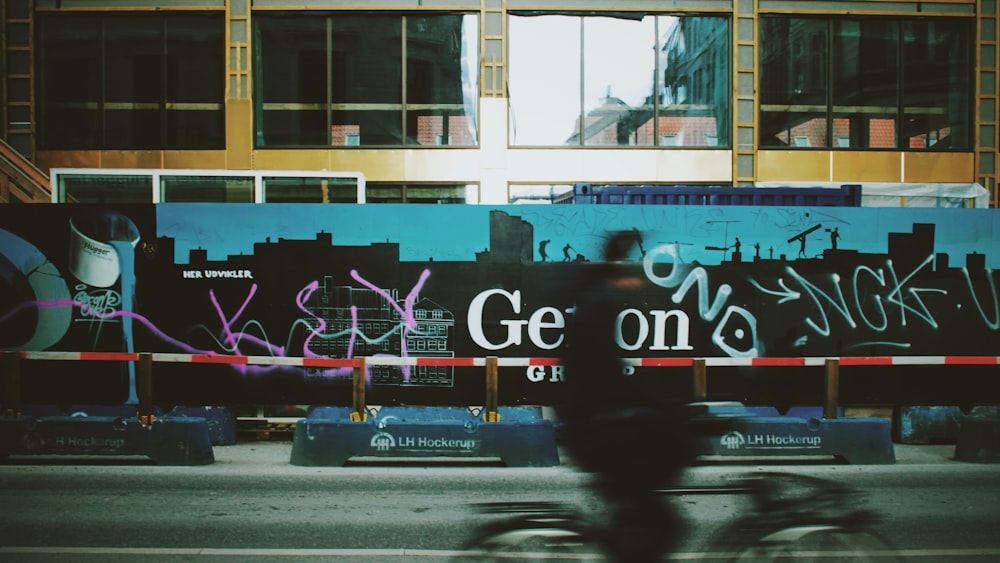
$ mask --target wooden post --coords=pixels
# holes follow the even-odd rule
[[[693,359],[693,396],[695,402],[707,400],[707,371],[705,359]]]
[[[367,419],[366,396],[366,366],[365,357],[355,359],[357,363],[353,369],[352,409],[351,420],[357,422],[362,422]]]
[[[823,413],[823,417],[827,419],[834,419],[838,418],[839,391],[839,359],[825,359],[825,389]]]
[[[20,407],[20,354],[17,352],[5,352],[3,359],[3,366],[2,371],[4,395],[4,408],[1,415],[10,418],[18,418],[21,416]]]
[[[152,392],[152,354],[148,353],[139,353],[136,369],[136,392],[138,396],[138,417],[141,423],[145,425],[151,424],[154,420]]]
[[[495,356],[490,356],[486,358],[486,378],[485,401],[485,414],[484,421],[489,422],[496,422],[500,419],[498,411],[498,358]]]

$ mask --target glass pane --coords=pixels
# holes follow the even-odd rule
[[[428,203],[439,204],[478,203],[478,190],[476,185],[425,185],[377,184],[367,183],[366,188],[366,201],[370,203]]]
[[[399,16],[375,15],[367,16],[333,17],[333,64],[331,81],[334,103],[401,104],[402,83],[401,40],[402,22]]]
[[[222,17],[213,15],[189,16],[166,19],[166,73],[167,131],[166,146],[171,147],[202,148],[221,148],[225,146],[224,100],[225,75],[225,46],[224,39],[225,21]]]
[[[60,196],[60,202],[67,203],[148,203],[152,202],[152,177],[139,175],[115,175],[111,176],[87,175],[59,175],[58,180],[58,188]]]
[[[583,108],[585,119],[582,144],[598,146],[635,145],[652,145],[654,136],[652,124],[656,50],[656,17],[646,17],[639,21],[604,17],[583,18],[584,45],[583,50],[583,83],[584,87]],[[571,144],[579,144],[579,136],[570,139]]]
[[[327,98],[328,68],[327,51],[328,19],[323,17],[290,17],[261,15],[252,18],[256,29],[255,94],[257,98],[257,146],[323,146],[328,144]]]
[[[828,22],[816,19],[771,17],[760,21],[760,143],[761,147],[828,147],[827,108],[828,36]]]
[[[104,29],[105,117],[105,146],[115,148],[152,148],[163,145],[163,128],[160,117],[163,107],[164,83],[162,18],[123,16],[109,16],[104,19]]]
[[[723,17],[682,17],[662,16],[658,19],[658,32],[661,39],[659,50],[660,75],[664,78],[658,88],[660,109],[654,139],[657,145],[694,147],[705,146],[730,146],[730,76],[729,23]]]
[[[834,20],[833,35],[831,98],[834,123],[834,147],[867,148],[897,148],[896,129],[898,98],[898,24],[895,20],[875,19]]]
[[[553,16],[532,17],[510,16],[508,26],[508,73],[510,116],[510,144],[522,146],[559,146],[579,142],[581,110],[581,17]]]
[[[335,111],[330,114],[332,122],[330,144],[334,146],[389,145],[398,145],[402,144],[401,125],[401,112],[396,104],[395,109],[375,110],[355,110]]]
[[[969,149],[972,145],[970,116],[973,84],[972,79],[973,60],[971,46],[973,31],[971,22],[950,20],[916,20],[903,23],[903,74],[904,148],[917,149]]]
[[[157,103],[161,101],[163,91],[162,20],[158,18],[136,17],[118,17],[105,17],[104,26],[105,72],[105,94],[107,102],[136,103]]]
[[[465,114],[464,110],[460,110],[454,115],[449,115],[449,111],[444,109],[434,110],[422,110],[408,109],[407,114],[407,127],[409,142],[425,146],[432,145],[474,146],[476,142],[475,121],[475,106],[470,108],[471,114]],[[414,108],[413,104],[407,107]]]
[[[225,114],[221,104],[212,104],[221,106],[217,111],[205,106],[198,109],[186,110],[168,108],[166,116],[167,137],[166,141],[167,147],[176,148],[189,148],[194,149],[225,148]]]
[[[464,185],[407,185],[405,191],[406,203],[424,203],[447,204],[455,204],[466,203],[467,193],[467,187]]]
[[[57,17],[40,17],[38,21],[39,30],[39,92],[40,148],[59,149],[94,147],[100,143],[100,122],[98,110],[101,87],[101,63],[100,20],[96,17],[76,14],[72,19]]]
[[[161,136],[163,112],[158,109],[148,109],[148,105],[127,104],[127,109],[117,109],[113,107],[107,107],[104,116],[106,147],[133,148],[154,148],[162,145]]]
[[[309,107],[295,104],[265,104],[262,116],[257,121],[258,132],[257,141],[257,146],[323,146],[327,144],[329,135],[327,128],[327,111],[323,109],[277,109],[285,107]]]
[[[284,177],[266,177],[262,179],[264,192],[264,201],[268,203],[354,203],[358,202],[357,185],[357,180],[353,178]]]
[[[333,17],[330,90],[332,101],[339,110],[332,115],[331,145],[402,145],[402,20],[399,16],[385,15]]]
[[[476,142],[476,111],[478,96],[478,17],[470,15],[444,15],[442,16],[407,17],[407,142],[423,145],[448,145],[473,146]]]
[[[509,203],[516,204],[545,204],[558,203],[568,199],[571,203],[574,192],[574,185],[513,185],[509,187]]]
[[[366,201],[369,203],[402,203],[404,200],[403,195],[404,189],[402,185],[379,184],[374,184],[370,182],[366,184]]]
[[[249,203],[254,201],[254,179],[250,177],[202,176],[162,176],[161,181],[161,201],[166,202],[244,202]]]

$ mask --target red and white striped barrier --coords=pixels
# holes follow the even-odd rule
[[[703,358],[685,357],[623,358],[624,364],[636,367],[690,367],[698,360],[704,360],[706,366],[737,367],[824,366],[828,360],[835,360],[842,366],[959,365],[1000,365],[1000,356],[842,356],[838,357],[771,357],[737,358],[713,357]],[[378,356],[350,359],[313,357],[238,356],[234,355],[151,353],[152,362],[246,365],[275,365],[309,367],[359,367],[363,360],[366,365],[395,366],[429,366],[482,367],[486,365],[486,357],[400,357]],[[110,352],[6,351],[0,355],[15,354],[26,360],[93,361],[137,361],[141,353]],[[498,357],[497,367],[523,367],[560,365],[560,359],[551,357]]]

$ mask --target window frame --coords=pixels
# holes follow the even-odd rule
[[[479,51],[479,13],[460,11],[387,11],[369,12],[334,10],[330,11],[275,11],[255,16],[252,23],[254,42],[254,148],[260,150],[306,148],[363,149],[370,148],[475,148],[479,146]],[[396,58],[400,67],[399,88],[394,101],[353,101],[338,99],[337,92],[346,88],[340,95],[354,95],[351,85],[340,86],[333,75],[337,68],[337,54],[336,47],[338,18],[362,20],[368,18],[394,19],[399,35],[399,51]],[[325,32],[324,92],[314,93],[318,100],[311,103],[285,102],[268,100],[265,95],[267,72],[264,61],[268,55],[263,52],[267,47],[262,37],[264,33],[281,30],[274,22],[282,20],[301,20],[322,18]],[[460,91],[471,90],[475,94],[457,104],[440,102],[416,103],[407,99],[412,88],[408,68],[414,63],[410,56],[419,51],[409,33],[411,24],[422,19],[459,16],[463,37],[459,40],[477,51],[458,58],[460,84],[455,85]],[[276,128],[268,132],[267,118],[269,113],[279,111],[323,113],[325,141],[308,140],[301,131],[289,132],[286,140],[274,140]],[[393,142],[365,142],[365,133],[357,124],[341,124],[337,116],[355,114],[377,114],[391,111],[390,121],[398,121],[396,130],[389,131],[398,138]],[[419,121],[425,112],[431,112],[431,120],[439,120],[448,133],[447,137],[431,134],[431,143],[421,143]],[[464,69],[464,57],[474,61],[474,67]],[[474,28],[475,37],[466,38],[463,32]],[[290,114],[287,119],[301,118],[304,114]],[[466,129],[455,135],[453,127],[461,129],[464,123]],[[475,18],[475,25],[470,25],[464,18]],[[460,144],[449,144],[457,139]]]
[[[37,58],[34,65],[38,76],[35,91],[38,107],[37,145],[39,150],[213,150],[226,148],[225,103],[225,14],[220,11],[172,11],[168,12],[116,13],[112,12],[40,13],[36,23]],[[145,20],[158,31],[158,73],[160,80],[156,100],[129,100],[113,99],[109,87],[109,25],[128,20]],[[205,92],[212,92],[203,100],[180,101],[173,99],[170,66],[174,50],[169,48],[177,30],[193,29],[199,33],[210,32],[202,40],[216,44],[214,83],[205,86]],[[67,90],[52,82],[57,72],[54,60],[49,58],[49,26],[81,27],[85,21],[97,35],[76,43],[89,43],[78,51],[91,50],[84,58],[95,70],[96,91],[65,100],[56,99],[61,90]],[[130,124],[144,113],[156,124],[157,130],[146,140],[139,142],[134,139],[112,139],[112,118]],[[206,125],[203,142],[181,141],[177,133],[181,113],[204,112],[196,121]],[[74,112],[85,123],[84,134],[65,142],[66,133],[78,126],[64,123],[65,117],[57,117],[60,112]],[[210,53],[199,53],[199,64],[203,66]],[[183,60],[172,65],[178,68],[189,67],[190,63]],[[66,37],[55,37],[62,42],[74,41]]]
[[[541,143],[517,140],[516,93],[509,93],[508,144],[511,148],[628,149],[672,149],[677,150],[732,149],[734,141],[733,111],[735,102],[731,93],[733,83],[732,36],[733,24],[731,15],[706,12],[658,12],[557,11],[509,10],[507,28],[511,29],[510,18],[530,18],[556,16],[577,20],[580,37],[576,63],[580,68],[578,91],[579,100],[565,100],[578,104],[576,122],[569,138],[562,143]],[[600,143],[588,142],[587,121],[593,112],[588,112],[584,98],[588,90],[586,71],[586,42],[587,20],[597,18],[620,18],[633,20],[652,17],[653,80],[650,93],[652,116],[634,130],[637,143]],[[677,102],[669,104],[663,99],[666,86],[665,67],[661,60],[669,56],[666,52],[667,42],[674,36],[666,37],[668,30],[662,25],[664,18],[713,20],[717,21],[719,31],[713,31],[726,43],[710,53],[705,64],[686,76],[698,84],[688,84],[683,96],[687,99],[700,99],[706,95],[702,90],[707,83],[712,86],[707,116],[717,120],[712,135],[705,134],[700,143],[671,145],[664,143],[665,136],[671,132],[665,124],[673,105],[679,107],[685,104]],[[713,81],[704,76],[703,69],[717,66],[720,60],[728,66],[717,77],[721,76],[725,81]],[[648,125],[651,129],[646,142],[639,142],[639,130]],[[508,44],[508,74],[518,63],[512,60]],[[697,112],[693,110],[680,118],[698,118]],[[517,39],[508,36],[509,44]]]
[[[924,152],[931,151],[970,152],[974,150],[975,97],[975,29],[973,21],[964,19],[902,16],[769,14],[760,18],[760,42],[758,63],[761,85],[770,81],[766,73],[765,57],[774,56],[767,51],[766,27],[777,20],[787,20],[789,29],[794,22],[809,22],[813,25],[822,24],[825,29],[824,52],[819,55],[823,63],[822,75],[826,82],[824,108],[814,113],[823,115],[823,143],[800,146],[795,139],[808,136],[792,127],[771,131],[769,115],[790,114],[789,108],[800,107],[794,104],[772,103],[763,88],[759,94],[757,145],[760,150],[786,150],[893,151]],[[837,60],[835,29],[844,22],[875,22],[885,22],[894,32],[894,55],[896,63],[895,92],[895,106],[892,110],[893,132],[892,146],[872,146],[870,131],[866,140],[852,145],[851,138],[856,131],[851,127],[851,133],[843,132],[844,124],[851,116],[850,107],[836,104],[834,83]],[[942,147],[929,142],[923,147],[911,146],[914,138],[921,136],[907,133],[908,117],[916,113],[916,106],[907,106],[907,100],[913,93],[908,87],[905,31],[908,26],[919,22],[964,22],[966,36],[964,108],[959,107],[955,113],[946,105],[927,106],[927,114],[947,114],[949,124],[946,128],[951,134],[957,125],[964,125],[965,130],[958,146]],[[874,118],[859,128],[862,134],[878,121],[883,121],[885,116]],[[770,141],[778,138],[781,130],[788,136],[785,144]],[[925,138],[937,137],[943,129],[925,131]],[[782,60],[786,62],[795,56],[790,45]],[[788,76],[784,88],[790,88],[794,77]],[[812,60],[817,55],[811,50],[806,58]],[[868,113],[875,111],[866,107]]]

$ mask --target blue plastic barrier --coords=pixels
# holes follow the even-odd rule
[[[151,413],[157,418],[167,417],[172,418],[189,417],[205,419],[211,444],[216,445],[228,445],[235,444],[237,439],[236,418],[231,409],[227,407],[212,406],[198,407],[176,406],[167,413],[154,406]],[[90,417],[134,418],[137,410],[135,406],[119,405],[73,405],[66,408],[60,408],[54,405],[26,405],[21,409],[24,416],[37,418],[55,416]]]
[[[705,435],[697,438],[698,453],[703,456],[742,457],[768,457],[831,456],[853,464],[895,464],[895,454],[888,421],[880,418],[843,418],[829,419],[788,416],[757,416],[750,410],[737,404],[727,403],[717,406],[708,404],[701,418],[702,422],[726,429],[721,435]]]
[[[560,463],[552,424],[543,418],[540,407],[499,407],[500,422],[485,422],[482,410],[458,407],[369,407],[367,420],[363,422],[351,421],[351,409],[344,407],[317,407],[297,423],[291,455],[291,464],[306,466],[342,466],[354,457],[397,458],[498,458],[508,466],[552,466]]]
[[[237,426],[236,417],[230,408],[217,406],[190,407],[186,406],[175,406],[170,412],[168,416],[173,417],[189,417],[205,419],[208,429],[210,440],[213,445],[231,445],[237,442]]]
[[[11,455],[145,455],[159,465],[206,465],[214,462],[214,455],[205,419],[190,417],[167,417],[157,418],[149,424],[143,424],[137,417],[89,416],[54,416],[10,418],[0,419],[0,457],[6,458]]]

